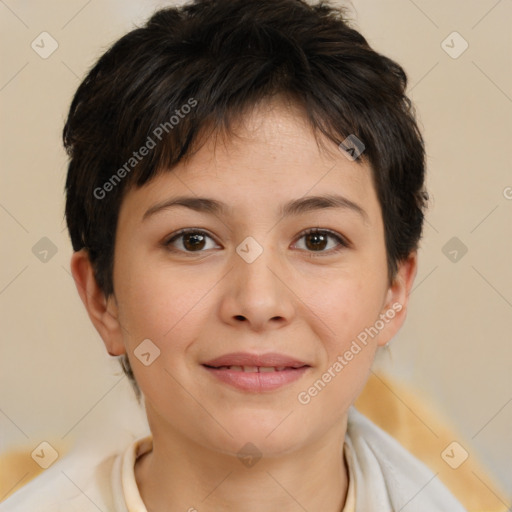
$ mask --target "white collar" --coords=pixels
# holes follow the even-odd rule
[[[349,484],[346,503],[342,512],[366,512],[372,510],[400,510],[404,512],[467,512],[453,496],[427,467],[408,452],[395,440],[351,406],[348,415],[347,433],[345,437],[344,454],[347,462]],[[152,434],[132,442],[123,454],[117,457],[112,470],[112,490],[117,512],[147,512],[135,479],[135,460],[152,449]]]

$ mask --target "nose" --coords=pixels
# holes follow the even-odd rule
[[[228,323],[236,327],[246,324],[251,330],[258,332],[282,328],[291,322],[295,313],[293,292],[286,283],[289,279],[283,267],[270,249],[266,249],[252,262],[246,261],[235,252],[233,256],[233,265],[225,280],[225,285],[220,307],[220,314],[224,322]]]

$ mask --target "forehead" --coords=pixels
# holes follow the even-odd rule
[[[194,155],[194,170],[199,171],[201,167],[208,168],[227,164],[231,161],[245,161],[250,168],[267,167],[274,162],[285,162],[296,165],[284,167],[275,176],[286,176],[286,172],[310,167],[312,174],[317,167],[332,167],[341,163],[346,168],[360,169],[368,166],[359,162],[347,165],[349,160],[342,158],[343,154],[335,144],[317,131],[308,123],[306,111],[299,104],[282,96],[267,98],[255,105],[231,123],[229,132],[219,129],[211,135]],[[360,177],[362,173],[355,173],[354,176]],[[259,158],[253,158],[257,154]]]
[[[139,211],[150,203],[162,202],[172,196],[214,196],[233,207],[232,212],[246,209],[251,205],[279,206],[289,201],[303,196],[330,193],[339,193],[356,203],[364,203],[370,214],[378,214],[379,209],[369,165],[365,162],[350,161],[333,142],[322,136],[317,136],[307,121],[302,109],[295,104],[277,100],[265,101],[254,107],[235,124],[231,126],[230,132],[218,131],[208,137],[195,152],[171,170],[163,170],[141,188],[129,190],[120,208]]]

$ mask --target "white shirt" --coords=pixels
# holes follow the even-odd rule
[[[346,503],[342,512],[465,512],[465,510],[430,470],[408,452],[395,440],[352,407],[349,411],[344,453],[347,461],[349,484]],[[136,458],[152,449],[152,435],[134,441],[121,453],[112,454],[97,465],[83,464],[87,457],[79,458],[77,453],[64,457],[1,504],[0,512],[108,512],[147,512],[136,483],[134,469]]]

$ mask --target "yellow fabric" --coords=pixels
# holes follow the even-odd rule
[[[491,480],[468,446],[428,404],[426,398],[420,398],[419,392],[412,392],[405,386],[383,375],[372,374],[365,388],[355,404],[359,411],[401,443],[408,451],[427,465],[465,507],[470,512],[508,512],[505,496]],[[457,469],[452,469],[441,456],[444,451],[454,440],[469,452],[469,456]]]

